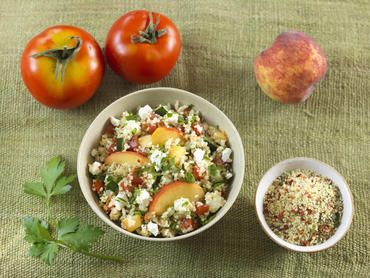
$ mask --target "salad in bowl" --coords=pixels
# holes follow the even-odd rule
[[[229,145],[227,134],[216,126],[209,124],[192,105],[182,104],[177,101],[174,105],[168,104],[160,104],[153,107],[147,104],[139,107],[133,111],[123,111],[118,117],[111,116],[108,121],[98,143],[91,151],[92,162],[87,165],[91,180],[91,190],[97,194],[99,205],[112,221],[128,232],[133,233],[146,237],[163,237],[168,238],[189,233],[207,224],[225,204],[230,183],[233,178],[232,160],[233,152]]]

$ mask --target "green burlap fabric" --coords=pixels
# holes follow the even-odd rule
[[[320,1],[316,0],[298,1],[246,1],[153,1],[153,10],[166,14],[176,23],[182,35],[183,47],[180,59],[171,74],[162,81],[147,87],[166,86],[184,89],[206,98],[225,112],[238,128],[245,147],[246,167],[245,181],[238,199],[232,208],[222,220],[210,229],[196,237],[172,243],[153,243],[134,239],[120,234],[103,223],[89,208],[77,184],[67,196],[55,200],[53,207],[56,217],[76,215],[85,222],[99,225],[107,234],[93,248],[97,251],[125,256],[126,261],[123,265],[61,251],[53,266],[47,266],[39,260],[27,256],[28,244],[23,240],[22,217],[26,215],[44,216],[45,207],[38,198],[22,194],[22,182],[39,180],[40,167],[54,155],[60,154],[67,160],[69,173],[75,171],[78,148],[83,135],[90,123],[103,108],[120,97],[144,87],[129,84],[117,77],[108,69],[101,87],[93,99],[78,109],[65,111],[53,110],[39,104],[27,92],[20,76],[19,59],[26,42],[47,27],[56,24],[72,24],[86,29],[103,45],[107,31],[116,18],[132,9],[151,8],[148,1],[85,1],[79,0],[57,1],[38,0],[32,1],[0,0],[0,72],[1,150],[0,215],[0,277],[370,277],[369,257],[370,103],[370,1]],[[263,232],[257,221],[253,205],[254,196],[259,179],[269,167],[281,160],[296,156],[308,156],[327,162],[344,175],[350,185],[355,201],[355,213],[351,230],[338,245],[321,253],[303,254],[286,251],[272,242]],[[253,74],[253,60],[256,55],[270,44],[279,33],[287,30],[301,30],[313,36],[326,53],[330,66],[325,78],[317,87],[313,95],[303,105],[283,105],[272,101],[260,91]]]

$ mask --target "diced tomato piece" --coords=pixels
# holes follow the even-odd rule
[[[131,182],[132,186],[137,187],[143,184],[143,179],[141,177],[134,175],[132,180]]]
[[[126,185],[125,183],[121,182],[120,184],[119,182],[120,191],[133,192],[134,188],[132,185]]]
[[[194,229],[195,227],[195,222],[191,219],[186,218],[182,220],[180,224],[180,228],[183,230]]]
[[[194,124],[191,126],[192,128],[198,136],[201,136],[203,133],[204,129],[203,124],[199,123],[195,124]]]
[[[92,189],[92,191],[97,192],[98,192],[104,187],[104,183],[103,181],[98,179],[94,179],[91,187]]]
[[[150,125],[149,125],[145,123],[144,123],[142,128],[149,134],[151,134],[156,130],[157,126],[156,124]]]
[[[196,209],[196,213],[198,216],[206,214],[209,210],[209,206],[207,205],[200,205],[202,206],[197,206]]]
[[[205,176],[205,172],[201,174],[200,172],[200,168],[196,165],[194,165],[192,173],[193,173],[193,176],[197,179],[195,180],[200,180],[204,178]]]

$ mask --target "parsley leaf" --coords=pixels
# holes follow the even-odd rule
[[[58,252],[58,246],[56,243],[52,242],[52,238],[50,232],[49,232],[47,223],[39,219],[28,216],[24,218],[24,224],[26,235],[25,240],[32,244],[30,249],[29,254],[34,257],[39,257],[46,263],[50,265],[53,261],[55,257]]]
[[[101,229],[92,225],[80,225],[78,221],[78,225],[74,227],[76,229],[72,232],[61,234],[60,239],[59,236],[59,230],[58,231],[58,239],[59,239],[67,243],[76,249],[87,250],[91,247],[91,244],[97,241],[104,233]],[[58,225],[58,229],[65,229],[65,227],[66,223],[63,224],[59,222]],[[73,226],[67,224],[69,229]]]
[[[63,219],[58,222],[57,227],[57,237],[58,239],[62,239],[63,236],[69,233],[72,233],[76,231],[77,230],[80,223],[78,218],[72,217],[71,218]]]
[[[42,197],[46,197],[47,195],[46,191],[44,187],[43,183],[39,182],[28,182],[24,184],[23,188],[24,192],[30,194]]]
[[[68,184],[72,183],[76,177],[75,175],[67,176],[62,176],[65,169],[65,163],[60,156],[56,156],[47,162],[46,166],[42,169],[41,174],[42,182],[28,182],[23,185],[24,192],[30,194],[45,198],[47,206],[48,211],[48,219],[50,212],[49,208],[50,204],[50,199],[52,196],[61,195],[66,193],[71,190],[71,185]]]
[[[23,224],[25,231],[25,235],[24,239],[31,244],[29,255],[33,257],[38,257],[47,264],[52,264],[56,256],[59,251],[60,247],[89,256],[107,260],[113,260],[119,262],[123,261],[122,257],[110,256],[94,253],[89,251],[91,244],[97,241],[104,233],[100,228],[90,225],[82,225],[77,217],[72,217],[59,220],[56,227],[51,227],[46,221],[30,216],[23,218]],[[41,172],[42,182],[29,182],[24,184],[23,189],[25,193],[31,194],[45,198],[48,209],[48,217],[49,211],[50,197],[60,195],[70,191],[71,187],[69,184],[75,179],[75,175],[67,176],[62,176],[65,168],[65,164],[58,155],[50,160]],[[56,231],[56,239],[51,232],[51,231]]]
[[[38,243],[46,241],[51,239],[51,236],[48,230],[48,225],[46,222],[42,221],[39,219],[29,216],[23,219],[23,223],[25,228],[25,232],[26,234],[24,238],[27,242],[32,243]]]

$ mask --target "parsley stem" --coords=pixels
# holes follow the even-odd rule
[[[93,253],[85,250],[77,249],[70,245],[64,242],[59,240],[55,240],[55,241],[59,246],[70,249],[71,250],[74,252],[80,253],[84,255],[101,259],[105,260],[109,260],[119,262],[124,262],[124,260],[122,257],[116,256],[110,256],[102,254],[97,253]]]

